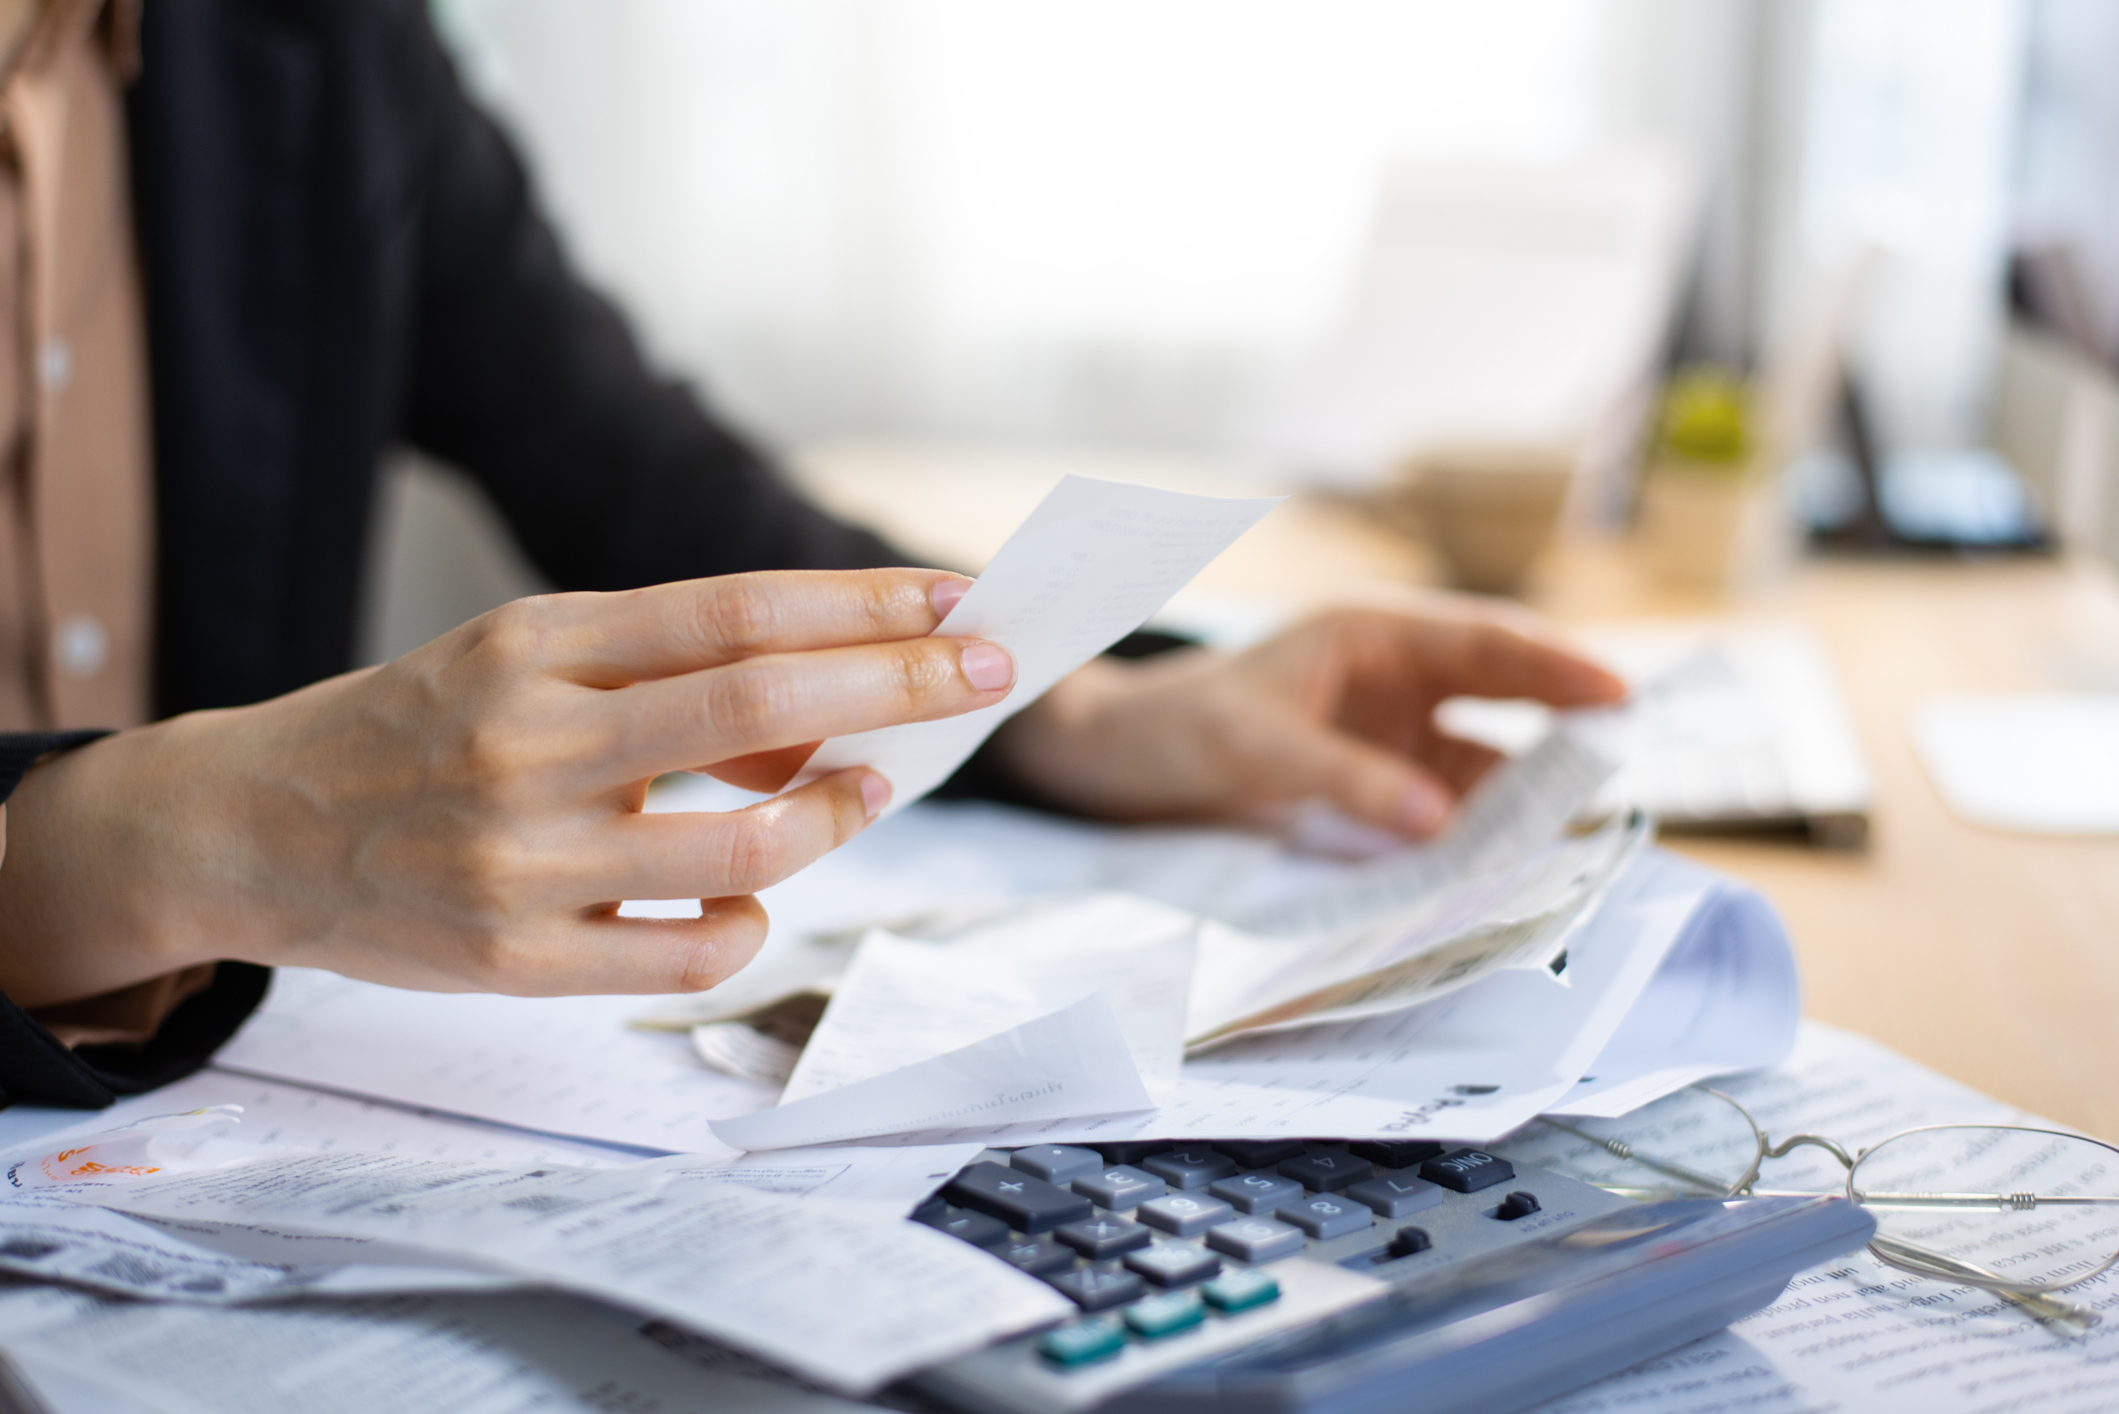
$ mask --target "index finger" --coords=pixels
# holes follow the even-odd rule
[[[1618,703],[1628,695],[1627,683],[1612,672],[1527,623],[1514,623],[1499,615],[1466,613],[1446,616],[1392,616],[1427,675],[1443,695],[1533,699],[1559,708]]]
[[[910,568],[846,571],[766,571],[676,582],[616,593],[564,595],[545,601],[550,620],[542,627],[552,671],[587,686],[614,687],[711,668],[750,657],[919,638],[931,634],[973,581],[944,571]]]

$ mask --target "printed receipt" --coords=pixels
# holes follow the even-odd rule
[[[82,1194],[77,1201],[186,1225],[223,1223],[382,1242],[447,1255],[476,1270],[513,1275],[663,1317],[843,1393],[863,1396],[891,1379],[1067,1315],[1073,1307],[1053,1289],[940,1232],[859,1206],[798,1199],[720,1181],[710,1167],[693,1173],[679,1159],[628,1170],[484,1167],[391,1155],[307,1152]]]
[[[886,814],[904,808],[941,784],[994,730],[1076,669],[1146,622],[1168,599],[1284,498],[1217,498],[1068,476],[999,549],[976,583],[935,631],[944,636],[980,636],[1004,645],[1016,658],[1017,684],[1003,703],[949,719],[888,727],[824,741],[792,785],[852,766],[872,766],[892,782],[894,793]]]
[[[956,1132],[983,1133],[1007,1124],[1148,1111],[1153,1107],[1107,992],[1099,991],[1068,1006],[941,1055],[775,1108],[711,1124],[716,1138],[748,1151],[814,1145],[882,1135],[902,1136],[926,1143],[948,1143]]]

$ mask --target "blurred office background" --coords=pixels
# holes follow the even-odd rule
[[[436,15],[473,85],[518,139],[576,261],[626,308],[656,363],[781,449],[863,439],[1156,452],[1354,492],[1389,481],[1429,443],[1558,446],[1595,463],[1596,494],[1573,496],[1577,519],[1616,524],[1634,514],[1633,476],[1655,445],[1666,374],[1690,366],[1811,385],[1772,452],[1846,477],[1845,383],[1856,390],[1869,460],[1942,486],[1976,453],[2020,479],[2039,530],[2093,554],[2119,550],[2109,370],[2119,330],[2119,5],[2083,0],[980,0],[436,0]],[[410,463],[392,471],[366,637],[370,657],[398,651],[533,583],[460,482]]]

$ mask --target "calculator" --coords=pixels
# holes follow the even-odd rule
[[[1054,1286],[1077,1309],[1060,1325],[1003,1341],[922,1372],[890,1391],[892,1404],[984,1414],[1206,1414],[1211,1411],[1337,1414],[1416,1408],[1424,1414],[1507,1414],[1661,1353],[1772,1303],[1795,1272],[1866,1243],[1874,1220],[1846,1200],[1825,1197],[1636,1202],[1485,1149],[1420,1142],[1271,1141],[1049,1145],[984,1152],[912,1216]]]

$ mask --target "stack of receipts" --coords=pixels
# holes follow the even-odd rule
[[[1584,733],[1562,732],[1499,776],[1442,844],[1341,868],[1325,885],[1208,911],[1133,892],[1078,888],[964,914],[938,909],[900,924],[796,944],[775,988],[668,1004],[650,1019],[686,1026],[707,1065],[782,1086],[776,1105],[710,1123],[720,1142],[748,1151],[849,1141],[1026,1143],[1280,1136],[1498,1138],[1539,1113],[1617,1114],[1704,1077],[1772,1064],[1791,1045],[1800,1008],[1791,953],[1771,909],[1755,894],[1652,848],[1646,821],[1631,813],[1577,831],[1525,836],[1505,828],[1536,814],[1563,818],[1603,781]],[[808,1038],[761,1035],[756,1022],[822,1006]]]
[[[1563,714],[1542,743],[1491,773],[1441,840],[1354,862],[1319,859],[1257,833],[1113,829],[988,806],[918,802],[1017,707],[1149,617],[1274,502],[1203,497],[1068,477],[1003,547],[937,632],[983,634],[1016,654],[1019,689],[995,709],[824,742],[809,771],[867,764],[893,780],[893,816],[762,896],[774,933],[746,971],[708,993],[646,1005],[629,998],[516,999],[407,993],[318,974],[281,972],[268,1003],[220,1057],[224,1067],[646,1151],[718,1155],[860,1141],[895,1145],[1295,1136],[1493,1140],[1541,1112],[1618,1113],[1703,1077],[1773,1064],[1791,1045],[1800,1005],[1786,936],[1756,894],[1654,849],[1649,821],[1599,797],[1697,665],[1641,686],[1627,708]],[[724,810],[744,803],[736,792],[700,778],[656,795],[652,810]]]

